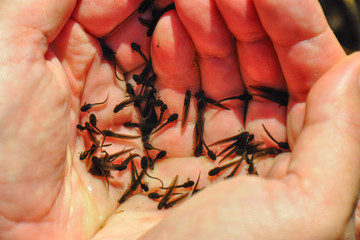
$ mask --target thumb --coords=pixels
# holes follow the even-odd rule
[[[67,138],[69,98],[65,91],[61,91],[58,81],[60,77],[53,73],[55,62],[45,60],[45,55],[48,51],[48,43],[54,39],[70,15],[76,1],[72,0],[57,1],[53,0],[30,0],[26,1],[14,0],[5,0],[0,2],[0,81],[1,85],[0,92],[1,99],[0,110],[0,153],[0,162],[2,166],[0,173],[0,181],[2,201],[0,210],[5,219],[11,219],[8,223],[22,222],[26,213],[26,221],[38,221],[45,215],[49,213],[61,186],[64,170]],[[56,66],[61,74],[61,68],[59,62]],[[65,76],[60,79],[64,82]],[[41,207],[33,207],[38,206],[41,201]],[[6,227],[1,229],[12,229]]]
[[[334,226],[338,226],[340,231],[352,215],[358,194],[360,182],[360,79],[360,54],[356,53],[342,60],[316,82],[309,94],[304,126],[294,147],[291,158],[288,174],[295,176],[300,180],[300,184],[314,201],[308,204],[315,208],[324,207],[326,211],[327,221],[318,221],[330,223]],[[337,223],[331,222],[331,218]]]

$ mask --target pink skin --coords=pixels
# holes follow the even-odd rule
[[[139,239],[317,239],[334,239],[340,237],[352,212],[359,188],[360,164],[359,138],[360,104],[359,80],[360,58],[359,53],[347,58],[328,26],[316,0],[215,0],[175,1],[178,10],[166,13],[159,22],[152,38],[145,37],[146,28],[138,24],[135,16],[128,18],[137,8],[141,1],[77,1],[32,0],[19,4],[15,1],[5,1],[0,11],[1,46],[0,69],[2,82],[0,112],[0,159],[2,167],[0,174],[0,239]],[[121,68],[117,70],[128,78],[144,63],[129,47],[130,42],[138,42],[151,59],[158,77],[157,86],[163,99],[169,107],[169,114],[177,112],[181,120],[184,93],[189,88],[193,93],[202,89],[212,98],[219,99],[240,93],[251,84],[289,90],[290,102],[288,108],[256,98],[250,102],[245,127],[242,122],[243,117],[242,104],[235,101],[227,103],[231,111],[207,108],[205,114],[205,142],[210,143],[223,137],[236,134],[242,128],[253,132],[258,140],[265,140],[269,146],[273,144],[263,131],[262,122],[279,142],[288,139],[292,147],[292,153],[283,154],[274,159],[259,161],[256,166],[261,178],[241,176],[226,182],[207,177],[207,172],[215,166],[208,158],[192,158],[195,106],[193,100],[186,128],[182,129],[179,121],[150,138],[153,145],[167,150],[170,158],[159,162],[152,173],[169,184],[175,175],[179,174],[179,183],[196,178],[201,171],[200,187],[207,186],[205,190],[178,207],[164,211],[155,210],[157,203],[140,194],[118,206],[117,201],[129,182],[129,173],[113,173],[108,191],[104,179],[95,178],[88,173],[85,164],[78,159],[79,153],[90,145],[86,134],[77,131],[75,126],[88,120],[88,113],[80,113],[79,109],[85,103],[101,102],[110,94],[106,104],[94,108],[101,129],[109,128],[120,133],[139,134],[134,130],[125,129],[121,124],[126,121],[137,121],[137,113],[130,107],[116,114],[112,112],[114,106],[125,98],[125,83],[114,78],[112,63],[104,59],[98,41],[94,38],[105,36],[106,42],[117,52],[116,56]],[[135,147],[137,152],[143,153],[140,141],[114,141],[108,152],[120,151],[124,146]],[[199,67],[194,64],[196,51],[198,53]],[[359,234],[359,210],[355,220]],[[156,188],[158,183],[151,181],[150,188]],[[158,1],[163,7],[169,1]],[[246,175],[243,166],[240,175]]]

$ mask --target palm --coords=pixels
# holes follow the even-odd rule
[[[158,77],[156,85],[162,99],[169,107],[168,112],[181,114],[185,91],[190,90],[194,93],[202,89],[212,98],[217,99],[240,94],[251,85],[263,85],[280,89],[288,88],[290,95],[289,108],[281,107],[277,104],[256,99],[249,104],[245,128],[243,124],[244,113],[243,104],[235,101],[230,103],[231,111],[208,108],[205,114],[205,142],[210,143],[236,133],[243,128],[254,133],[260,141],[265,136],[260,123],[264,123],[279,140],[286,140],[286,126],[290,143],[294,144],[301,127],[307,93],[313,82],[343,56],[343,52],[330,33],[326,33],[321,41],[335,48],[327,59],[323,59],[312,66],[306,65],[306,60],[299,62],[296,54],[304,50],[297,42],[308,38],[311,46],[313,40],[323,29],[310,28],[309,32],[287,39],[289,32],[281,32],[287,24],[297,26],[295,22],[285,22],[272,29],[268,24],[261,25],[250,2],[249,15],[243,14],[241,9],[234,8],[235,14],[224,15],[229,9],[229,1],[216,1],[227,25],[223,23],[214,5],[193,8],[194,2],[176,0],[178,15],[173,11],[166,14],[160,21],[151,40],[143,38],[147,28],[140,25],[135,16],[123,25],[136,25],[138,29],[137,35],[127,34],[126,27],[121,27],[118,32],[106,39],[111,44],[119,47],[122,40],[127,46],[132,42],[141,42],[145,48],[150,43],[153,66]],[[37,172],[22,179],[24,183],[34,179],[47,179],[45,183],[41,183],[42,194],[32,196],[22,205],[24,209],[29,209],[38,201],[42,201],[44,206],[29,217],[45,222],[52,218],[58,226],[67,225],[69,231],[54,233],[58,238],[80,236],[89,237],[96,233],[110,215],[115,213],[96,237],[122,236],[126,239],[136,238],[162,219],[165,211],[155,211],[156,203],[143,195],[135,195],[119,207],[117,202],[129,180],[129,174],[114,174],[108,191],[104,179],[95,178],[88,173],[84,163],[79,160],[79,153],[90,146],[87,136],[76,130],[75,126],[88,120],[88,113],[80,113],[79,109],[83,103],[102,102],[109,93],[109,100],[103,105],[92,109],[99,121],[99,129],[110,129],[119,132],[129,131],[121,127],[125,121],[137,121],[136,111],[130,107],[115,115],[112,111],[115,105],[125,99],[125,83],[116,79],[113,72],[112,63],[103,58],[98,41],[83,30],[98,36],[105,35],[109,30],[97,32],[99,21],[81,18],[81,10],[74,20],[69,20],[51,46],[57,58],[49,50],[46,59],[55,63],[49,68],[45,65],[40,66],[50,83],[36,97],[44,100],[30,105],[44,121],[39,131],[50,133],[43,140],[26,137],[37,132],[25,132],[21,136],[25,146],[35,141],[37,148],[24,149],[22,157],[36,167],[48,161],[47,156],[51,156],[51,164],[46,170]],[[150,139],[154,146],[167,150],[169,158],[158,163],[153,173],[168,184],[177,173],[183,182],[188,178],[195,179],[201,171],[201,186],[206,186],[211,182],[206,176],[213,163],[205,157],[193,158],[193,135],[196,109],[192,100],[187,126],[182,130],[180,121]],[[142,62],[136,53],[126,54],[126,50],[113,49],[118,52],[118,60],[130,77],[132,72],[138,73]],[[109,151],[117,151],[125,146],[133,146],[141,155],[143,151],[140,140],[126,141],[113,141]],[[266,11],[273,6],[259,5],[259,14],[264,22],[276,21],[282,13],[267,16]],[[279,177],[286,173],[287,167],[286,163],[272,171],[273,176]],[[271,165],[264,162],[257,167],[261,175],[266,175]],[[199,54],[200,69],[194,66],[195,51]],[[33,86],[28,86],[24,91],[23,96],[31,95]],[[201,11],[208,12],[200,19],[193,20],[191,16],[199,15]],[[18,73],[17,79],[24,79],[25,71]],[[310,48],[307,53],[316,55],[316,48]],[[40,83],[40,79],[30,75],[36,85]],[[249,24],[253,29],[237,28]],[[55,81],[51,79],[50,73],[55,73]],[[27,189],[18,194],[28,195]],[[130,36],[117,41],[121,35]],[[257,64],[260,59],[266,68]],[[225,127],[217,131],[219,123]],[[40,147],[43,152],[32,152]],[[17,218],[21,220],[21,214],[17,212]],[[40,226],[37,231],[41,232],[44,228]],[[121,52],[127,57],[121,59]],[[233,41],[232,34],[236,39],[236,45]],[[126,212],[117,213],[118,209]],[[55,60],[60,59],[61,65]]]

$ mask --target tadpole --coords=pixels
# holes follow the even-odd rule
[[[165,207],[166,204],[169,200],[173,192],[174,188],[174,187],[177,183],[178,177],[178,175],[176,175],[170,184],[169,187],[160,201],[157,207],[159,210]]]
[[[106,99],[102,102],[90,104],[85,103],[81,108],[80,110],[83,112],[85,112],[89,110],[94,106],[103,104],[108,100],[109,94],[108,92]]]
[[[261,86],[256,86],[250,85],[249,87],[257,91],[259,93],[255,93],[251,94],[254,96],[258,96],[260,97],[279,104],[279,106],[286,106],[288,105],[289,95],[287,91],[275,89],[273,88]]]
[[[285,149],[283,150],[288,150],[289,148],[289,144],[286,142],[279,142],[275,139],[273,137],[269,132],[264,125],[263,123],[262,125],[264,130],[268,136],[269,136],[272,141],[276,143],[279,147],[280,148]]]
[[[123,134],[119,134],[109,130],[104,130],[102,131],[106,137],[110,137],[122,139],[134,139],[142,137],[139,135],[133,135]]]
[[[106,44],[105,39],[101,38],[99,40],[98,38],[103,54],[104,58],[108,60],[113,63],[114,72],[117,79],[123,81],[125,80],[123,79],[121,79],[117,74],[117,68],[119,68],[116,58],[116,52],[115,52]]]
[[[191,98],[191,91],[189,90],[187,90],[185,94],[183,110],[182,121],[182,128],[184,128],[185,124],[186,123],[189,111],[190,104]]]

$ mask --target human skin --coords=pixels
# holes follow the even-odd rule
[[[146,28],[139,24],[136,17],[128,18],[141,1],[78,1],[30,0],[28,1],[3,1],[0,10],[0,76],[1,82],[0,127],[0,159],[2,167],[0,171],[0,239],[161,239],[337,239],[342,235],[354,209],[359,188],[360,172],[360,130],[359,53],[347,57],[328,26],[317,1],[311,0],[236,0],[174,1],[178,10],[166,13],[160,21],[151,39],[145,37]],[[107,103],[93,110],[98,118],[100,128],[128,131],[120,126],[126,121],[136,121],[136,112],[130,107],[115,115],[112,108],[125,98],[124,83],[115,78],[111,62],[104,59],[96,37],[106,36],[106,41],[117,53],[121,73],[128,79],[143,63],[140,57],[130,50],[129,44],[134,41],[140,44],[149,57],[150,51],[154,68],[158,77],[156,86],[163,100],[168,104],[170,113],[181,113],[185,90],[190,89],[194,92],[203,89],[211,98],[219,99],[241,93],[249,84],[288,89],[290,96],[288,108],[256,98],[250,102],[246,122],[243,126],[243,106],[236,102],[229,103],[231,111],[207,109],[205,115],[205,141],[209,143],[237,133],[242,127],[255,134],[257,139],[271,143],[262,130],[261,122],[281,141],[288,139],[292,151],[260,162],[257,167],[260,177],[242,176],[212,184],[206,176],[213,163],[205,157],[192,158],[193,129],[196,111],[192,104],[186,130],[180,131],[181,121],[151,138],[151,143],[168,151],[169,158],[157,164],[154,173],[168,184],[177,173],[184,182],[187,177],[195,180],[201,171],[200,186],[207,187],[182,205],[169,210],[156,211],[157,203],[140,194],[131,198],[119,207],[117,202],[129,180],[128,174],[113,176],[108,190],[104,179],[95,178],[88,173],[84,163],[79,160],[79,152],[90,146],[86,136],[76,130],[76,124],[86,122],[89,114],[78,111],[84,103],[101,102],[110,94]],[[140,154],[143,150],[140,142],[114,142],[110,150],[122,149],[124,145],[134,146]],[[194,67],[195,50],[198,54],[199,68]],[[220,132],[216,126],[220,123],[225,126]],[[168,139],[177,139],[176,144]]]

